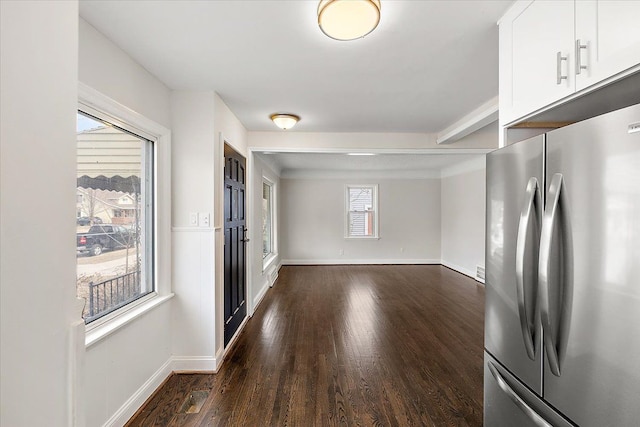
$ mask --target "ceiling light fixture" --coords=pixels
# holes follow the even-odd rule
[[[293,127],[300,119],[300,117],[296,115],[290,114],[277,113],[270,116],[271,120],[273,121],[275,125],[284,130],[287,130]]]
[[[365,152],[354,152],[350,153],[347,153],[347,155],[352,156],[372,156],[376,155],[375,153]]]
[[[380,0],[320,0],[318,7],[318,24],[323,33],[329,37],[338,40],[346,41],[361,38],[373,31],[377,26],[380,20],[380,11],[381,9]]]

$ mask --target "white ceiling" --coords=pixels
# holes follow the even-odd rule
[[[268,116],[275,112],[291,112],[301,116],[302,120],[292,131],[323,132],[439,132],[496,95],[498,91],[498,34],[496,22],[512,1],[456,1],[382,0],[382,17],[378,28],[365,38],[348,42],[335,41],[322,34],[317,25],[317,0],[195,1],[123,1],[85,0],[80,2],[80,15],[124,50],[171,89],[216,90],[249,131],[275,130]]]

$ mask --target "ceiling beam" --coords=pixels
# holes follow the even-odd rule
[[[437,144],[447,144],[452,143],[493,122],[498,120],[498,97],[496,96],[471,112],[453,124],[437,134],[436,140]]]

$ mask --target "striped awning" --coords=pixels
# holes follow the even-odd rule
[[[77,186],[83,188],[118,191],[130,193],[140,193],[140,185],[141,166],[143,141],[134,136],[111,127],[100,127],[98,128],[84,131],[77,134]]]

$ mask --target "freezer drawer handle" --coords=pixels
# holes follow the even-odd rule
[[[518,308],[522,333],[527,354],[531,360],[535,360],[535,354],[533,323],[535,319],[529,317],[536,312],[536,290],[532,293],[534,297],[533,311],[528,316],[526,301],[526,286],[537,286],[535,274],[535,268],[530,269],[529,274],[525,274],[525,259],[527,244],[527,236],[531,220],[532,211],[534,211],[534,216],[538,212],[537,207],[541,206],[540,197],[537,178],[531,177],[528,182],[526,189],[526,193],[525,204],[521,213],[519,222],[516,245],[516,267],[515,265],[518,304]],[[527,283],[525,283],[525,276],[527,276]]]
[[[517,394],[500,374],[492,362],[487,362],[489,370],[496,380],[500,388],[538,427],[554,427],[544,419]]]
[[[544,214],[541,234],[538,273],[540,314],[544,337],[544,343],[551,372],[557,376],[561,376],[560,361],[560,347],[563,343],[563,337],[567,337],[568,319],[572,296],[572,271],[573,257],[570,240],[570,227],[566,218],[560,225],[563,242],[563,252],[560,258],[563,264],[563,276],[553,293],[560,301],[551,301],[550,281],[551,271],[551,255],[554,233],[558,219],[560,209],[566,209],[567,205],[562,174],[556,173],[552,178],[548,193],[547,206]],[[551,313],[551,307],[557,308],[558,312],[555,316]]]

